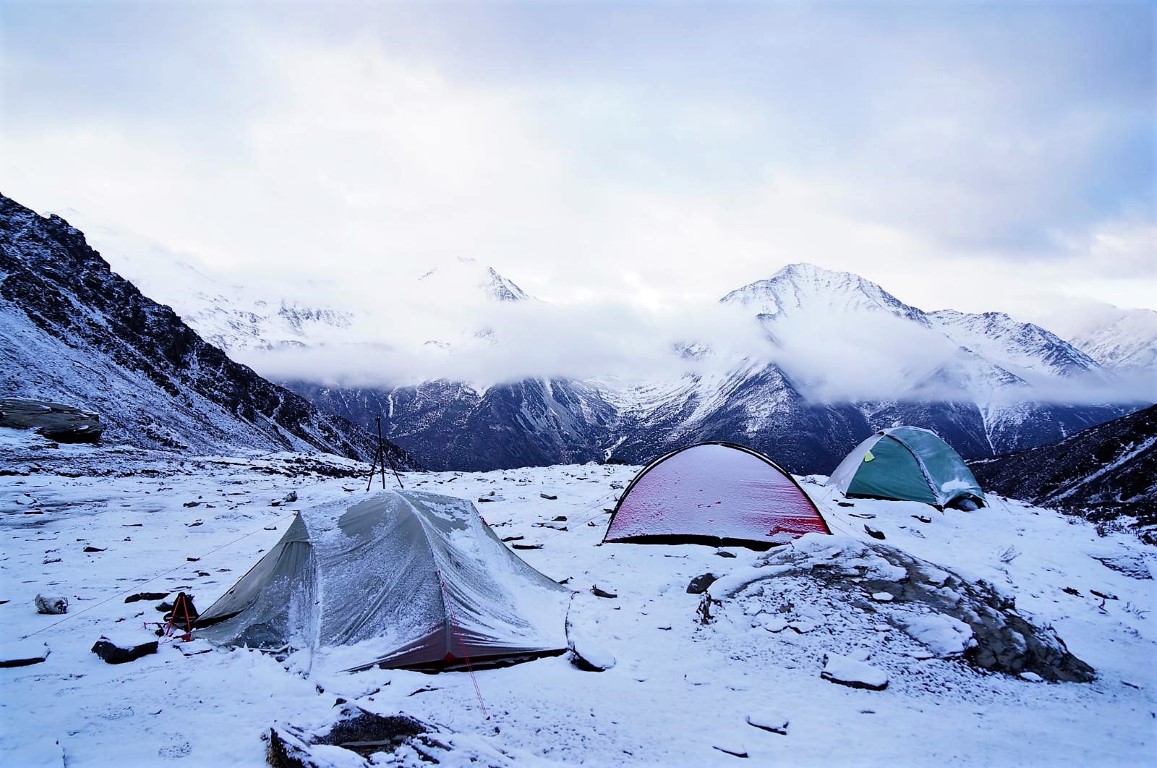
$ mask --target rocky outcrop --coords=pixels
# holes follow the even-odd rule
[[[337,765],[360,768],[383,764],[430,765],[444,764],[465,765],[482,765],[500,768],[514,765],[515,761],[492,749],[482,751],[457,743],[456,735],[443,727],[423,721],[403,713],[384,715],[372,712],[357,705],[339,700],[341,705],[334,722],[321,729],[308,730],[290,725],[276,725],[269,730],[268,762],[276,768],[332,768]]]
[[[0,398],[0,427],[31,429],[50,440],[66,443],[98,443],[104,428],[98,415],[63,404],[43,401]]]
[[[1048,681],[1089,682],[1096,676],[1093,668],[1070,653],[1061,638],[1050,628],[1037,626],[1016,610],[1015,600],[984,581],[970,581],[953,572],[884,544],[864,542],[850,537],[809,534],[793,544],[768,553],[755,567],[717,580],[703,597],[705,602],[724,602],[759,584],[761,600],[774,602],[776,585],[794,578],[812,581],[827,591],[839,592],[840,604],[850,604],[876,623],[884,621],[927,649],[928,657],[959,658],[980,669],[1015,675],[1033,673]],[[786,623],[799,631],[810,631],[814,626]]]

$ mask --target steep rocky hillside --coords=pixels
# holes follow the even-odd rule
[[[240,447],[264,450],[319,450],[352,457],[372,457],[376,442],[365,432],[343,419],[322,413],[303,398],[269,382],[203,340],[168,307],[156,303],[112,271],[106,261],[88,245],[82,233],[57,216],[46,218],[0,195],[0,392],[7,396],[56,401],[99,413],[105,427],[104,440],[155,448],[185,449],[206,452]],[[395,458],[404,461],[401,450],[394,449]]]

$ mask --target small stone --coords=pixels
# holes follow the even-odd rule
[[[691,594],[701,594],[705,592],[711,584],[715,582],[718,577],[709,572],[693,578],[686,589],[686,593]]]
[[[746,722],[754,727],[777,734],[783,735],[787,735],[789,720],[783,714],[767,712],[747,714]]]
[[[871,598],[878,602],[890,602],[894,600],[894,597],[891,593],[885,592],[872,593]]]
[[[870,690],[884,690],[888,684],[888,677],[883,671],[862,661],[848,657],[835,654],[826,654],[824,658],[824,668],[821,674],[822,678],[838,684],[856,688],[862,688]]]

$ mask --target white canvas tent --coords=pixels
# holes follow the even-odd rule
[[[503,663],[566,651],[565,621],[570,592],[518,558],[493,534],[470,501],[418,491],[382,493],[350,506],[318,508],[300,513],[281,540],[244,577],[195,621],[194,634],[222,645],[312,650],[328,669],[356,670],[376,666],[435,669]]]

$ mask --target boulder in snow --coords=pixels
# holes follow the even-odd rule
[[[515,764],[509,757],[480,743],[475,746],[466,739],[443,728],[402,713],[387,715],[374,713],[353,704],[343,704],[338,713],[337,720],[325,728],[309,731],[290,725],[275,725],[269,731],[269,757],[272,765],[296,768],[364,768],[386,764],[427,765],[451,764],[462,765],[474,764],[505,768]],[[380,752],[388,755],[384,761]]]
[[[888,684],[888,677],[883,671],[863,661],[835,654],[827,654],[824,658],[824,668],[821,673],[821,677],[832,682],[851,687],[872,690],[884,690]]]
[[[0,644],[0,668],[27,666],[44,662],[50,653],[48,646],[41,642],[26,640]]]
[[[35,598],[35,604],[39,614],[67,614],[69,602],[67,598],[62,596],[56,597],[50,596],[46,596],[38,594]]]
[[[114,643],[107,638],[102,637],[94,645],[91,650],[98,655],[101,659],[110,664],[119,664],[131,662],[148,655],[158,653],[158,642],[154,641],[123,647]]]
[[[2,398],[0,402],[0,426],[21,429],[31,429],[49,440],[67,443],[99,443],[104,426],[97,414],[81,410],[68,405],[46,401]]]
[[[746,718],[746,722],[754,727],[774,733],[782,735],[786,735],[788,731],[789,719],[781,713],[769,711],[760,711],[748,714]]]
[[[764,599],[777,600],[776,586],[795,578],[811,579],[823,587],[845,593],[847,602],[867,607],[933,650],[934,655],[961,655],[965,661],[979,668],[1016,675],[1029,670],[1049,681],[1090,682],[1096,675],[1091,666],[1072,655],[1052,628],[1035,626],[1016,610],[1015,600],[983,580],[973,581],[883,543],[871,542],[838,535],[806,534],[790,547],[770,551],[751,568],[740,569],[714,582],[706,593],[717,603],[739,594],[754,584],[762,584]],[[867,595],[887,591],[896,598],[892,603],[867,602]]]
[[[745,745],[733,742],[723,742],[712,745],[714,749],[729,755],[740,758],[749,758],[749,753]]]
[[[686,590],[688,594],[703,594],[717,578],[713,573],[708,572],[694,578],[690,582]]]

